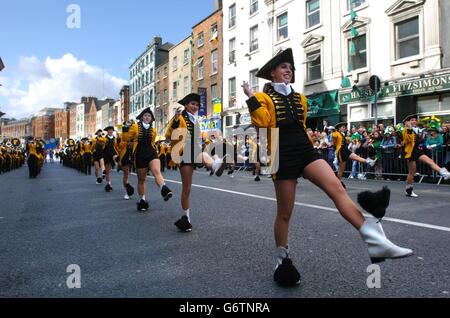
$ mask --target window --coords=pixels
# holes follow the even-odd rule
[[[278,28],[277,36],[277,40],[280,41],[281,41],[288,38],[288,14],[287,12],[277,17],[277,30]]]
[[[187,96],[190,92],[189,77],[187,76],[185,77],[184,78],[184,96]]]
[[[212,25],[211,30],[211,41],[217,41],[218,39],[218,27],[216,23]]]
[[[177,69],[177,57],[173,57],[173,71],[176,71]]]
[[[367,1],[365,0],[348,0],[347,4],[348,10],[354,9],[362,5]]]
[[[163,93],[163,103],[166,104],[168,103],[168,91],[166,88]]]
[[[202,47],[204,44],[204,36],[203,32],[200,32],[198,35],[198,47]]]
[[[145,65],[148,65],[149,63],[149,57],[147,54],[145,61]]]
[[[218,52],[219,51],[215,50],[211,52],[211,75],[219,73],[218,72]]]
[[[236,26],[236,4],[234,4],[229,7],[229,28]]]
[[[307,83],[308,82],[316,80],[321,79],[322,76],[321,71],[321,54],[320,50],[318,50],[307,53],[306,58],[307,79]]]
[[[155,105],[161,106],[160,105],[160,94],[161,93],[157,92],[155,98]]]
[[[153,89],[150,90],[149,99],[149,104],[152,105],[153,105],[154,93]]]
[[[349,51],[348,49],[349,59],[349,63],[351,67],[352,70],[354,70],[367,67],[367,59],[366,40],[366,36],[365,34],[357,37],[353,39],[353,45],[352,45],[352,40],[350,39],[348,43]],[[352,52],[352,46],[355,48],[355,52]]]
[[[229,79],[229,108],[233,108],[236,107],[236,78],[234,77]]]
[[[211,86],[211,100],[214,100],[218,98],[218,95],[217,84],[215,84]]]
[[[419,22],[419,17],[415,17],[395,24],[396,51],[396,59],[400,59],[420,54]]]
[[[151,52],[150,55],[150,63],[154,62],[154,52]]]
[[[307,15],[307,28],[310,28],[320,23],[320,0],[310,0],[306,2],[307,10],[306,9]]]
[[[258,26],[256,25],[250,29],[250,52],[256,51],[258,48]]]
[[[163,78],[166,78],[168,75],[168,67],[166,66],[164,66],[163,71]]]
[[[202,57],[198,59],[197,64],[198,68],[197,79],[200,80],[204,78],[204,64],[203,57]]]
[[[259,90],[259,85],[258,78],[256,76],[258,69],[256,69],[251,71],[250,70],[249,82],[252,89],[254,93],[258,92]]]
[[[150,83],[153,83],[154,81],[154,70],[152,67],[150,70]]]
[[[252,15],[258,11],[258,0],[250,0],[250,15]]]
[[[174,83],[173,81],[173,100],[177,100],[177,90],[178,84],[176,80]]]
[[[184,65],[188,64],[189,62],[189,49],[185,49],[184,52]]]
[[[230,63],[234,63],[236,60],[236,49],[235,51],[236,39],[234,38],[230,40],[229,41],[229,61]]]

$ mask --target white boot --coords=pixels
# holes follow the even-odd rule
[[[410,249],[400,247],[394,244],[390,241],[387,238],[380,223],[377,223],[377,219],[367,219],[359,231],[363,239],[368,245],[368,250],[372,263],[377,263],[385,261],[385,259],[390,259],[401,258],[409,256],[413,254],[413,251]]]
[[[450,178],[450,173],[446,168],[441,168],[440,173],[440,174],[444,179],[445,180],[449,180]]]

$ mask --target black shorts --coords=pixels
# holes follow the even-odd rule
[[[104,155],[103,152],[102,152],[97,151],[93,153],[93,158],[94,162],[99,161],[102,159],[103,159]]]
[[[338,155],[337,153],[339,163],[346,163],[349,159],[352,153],[348,148],[344,147],[342,147],[338,153]]]
[[[156,151],[149,151],[151,152],[141,153],[137,153],[136,156],[135,161],[136,165],[136,169],[140,169],[149,168],[149,163],[154,160],[158,159],[158,155],[157,155]]]
[[[421,149],[417,148],[419,147],[414,147],[410,158],[406,159],[409,161],[407,162],[413,162],[418,161],[418,160],[422,155],[426,155],[425,151]]]
[[[272,176],[273,181],[288,180],[297,179],[302,177],[304,169],[310,164],[318,160],[321,160],[322,158],[318,152],[311,146],[310,148],[303,151],[301,155],[294,156],[287,154],[280,154],[279,163],[279,168],[277,173]]]
[[[108,164],[113,165],[114,167],[115,163],[113,157],[113,155],[108,155],[104,156],[104,161],[105,165]]]
[[[127,150],[124,156],[121,161],[121,166],[131,166],[131,151],[129,150]]]

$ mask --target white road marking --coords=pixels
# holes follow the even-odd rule
[[[258,195],[240,192],[201,185],[196,184],[192,184],[192,187],[200,188],[214,191],[226,193],[253,198],[269,201],[276,202],[276,198],[266,197]],[[408,225],[436,230],[450,232],[450,228],[446,227],[439,226],[418,222],[411,221],[400,219],[386,217],[382,220],[385,221]],[[332,208],[316,205],[295,202],[296,206],[306,207],[310,208],[339,213],[339,212],[336,208]],[[174,180],[166,179],[164,181],[168,182],[182,185],[182,182]],[[373,218],[371,215],[365,214],[363,215],[367,218]],[[136,175],[135,172],[131,174]]]

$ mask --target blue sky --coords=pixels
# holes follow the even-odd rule
[[[55,105],[31,105],[31,103],[46,103],[42,96],[38,98],[31,94],[52,79],[58,82],[58,71],[68,70],[82,63],[86,64],[81,78],[88,76],[95,78],[99,73],[91,68],[103,69],[108,73],[106,86],[112,82],[117,86],[120,80],[128,80],[130,62],[142,52],[155,35],[161,35],[164,40],[176,44],[190,34],[193,26],[214,11],[214,0],[174,0],[158,1],[130,0],[126,1],[96,0],[40,0],[36,1],[22,0],[0,1],[1,18],[0,23],[0,56],[7,68],[0,73],[0,109],[18,116],[35,109]],[[78,4],[81,10],[81,29],[69,29],[66,24],[69,15],[66,11],[69,4]],[[67,82],[75,81],[65,76],[61,77]],[[55,98],[49,100],[49,104],[57,103]],[[59,99],[65,97],[60,94]],[[71,89],[66,85],[65,89]]]

